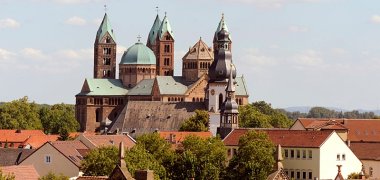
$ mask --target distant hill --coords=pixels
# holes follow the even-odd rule
[[[283,108],[287,111],[290,112],[294,112],[298,111],[302,113],[308,113],[309,111],[312,107],[310,106],[293,106],[295,107],[291,107]],[[325,107],[325,108],[339,112],[341,111],[343,112],[352,111],[350,110],[344,109],[335,107]],[[369,110],[361,109],[357,109],[360,113],[367,112],[373,112],[377,115],[380,115],[380,110]]]

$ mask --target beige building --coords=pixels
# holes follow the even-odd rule
[[[20,165],[33,165],[40,176],[44,176],[51,172],[58,174],[62,173],[64,175],[70,177],[75,177],[79,175],[80,171],[80,162],[87,153],[88,153],[89,149],[82,142],[78,141],[58,141],[54,142],[48,142],[46,143],[35,151],[22,161],[21,160]]]
[[[284,170],[290,178],[299,179],[333,179],[336,175],[336,165],[342,165],[341,174],[346,178],[350,173],[357,172],[361,172],[362,164],[360,161],[335,131],[306,131],[284,130],[267,130],[261,129],[260,131],[267,133],[271,141],[276,145],[281,145],[284,160],[282,162]],[[228,155],[230,159],[237,151],[239,138],[248,131],[253,129],[235,129],[223,140],[228,149]]]

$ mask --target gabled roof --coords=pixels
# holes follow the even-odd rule
[[[350,148],[357,157],[361,160],[371,160],[380,161],[380,142],[351,142],[350,144]]]
[[[31,136],[22,143],[21,146],[24,147],[28,145],[30,145],[32,149],[36,149],[43,145],[45,143],[49,141],[57,141],[59,137],[59,135],[39,135],[37,136]]]
[[[103,18],[102,22],[97,32],[96,39],[99,43],[107,33],[111,36],[114,41],[116,40],[114,35],[113,30],[111,26],[110,22],[108,18],[107,14],[106,12]]]
[[[160,131],[158,132],[160,137],[166,140],[170,140],[171,138],[171,136],[175,136],[175,144],[176,143],[180,143],[183,142],[186,137],[191,135],[199,137],[206,139],[207,138],[212,137],[212,133],[210,132],[195,132],[177,131]],[[174,142],[170,142],[173,143],[174,143]]]
[[[290,130],[284,130],[280,129],[276,130],[256,129],[234,129],[231,133],[227,135],[223,141],[226,146],[238,146],[239,140],[241,136],[242,136],[250,130],[256,130],[261,131],[266,133],[274,145],[278,145],[279,144],[283,147],[289,147],[312,148],[319,148],[327,139],[334,131],[312,131]]]
[[[159,90],[161,95],[181,95],[185,94],[188,88],[188,86],[186,83],[186,82],[183,77],[177,76],[156,76],[156,79]]]
[[[4,129],[0,129],[0,142],[6,142],[4,141],[13,142],[23,142],[27,139],[32,136],[46,136],[43,132],[42,130],[20,130]]]
[[[378,119],[350,119],[328,118],[299,118],[298,120],[300,121],[303,126],[307,129],[311,129],[316,126],[320,126],[324,124],[325,124],[324,129],[334,129],[340,126],[341,127],[346,127],[349,131],[348,135],[348,139],[352,142],[380,142],[380,120]],[[332,126],[328,125],[328,122],[335,122],[337,126]]]
[[[75,141],[64,141],[48,142],[63,155],[68,159],[74,164],[78,167],[80,167],[80,163],[83,158],[89,151],[88,147],[84,145],[81,141],[73,140]]]
[[[86,78],[81,91],[77,96],[84,96],[82,95],[89,96],[109,95],[122,96],[127,95],[128,90],[124,87],[121,80],[119,79],[98,79]]]
[[[182,59],[185,61],[188,60],[199,60],[197,59],[204,60],[212,60],[214,59],[214,55],[212,52],[211,48],[208,47],[204,41],[200,38],[198,42],[191,48],[189,50]]]
[[[161,24],[161,21],[158,14],[157,15],[153,24],[149,33],[148,38],[147,45],[148,43],[148,41],[151,45],[155,44],[156,39],[159,33],[159,29]]]
[[[150,95],[152,94],[152,90],[154,82],[154,79],[143,79],[134,87],[128,91],[128,95]]]
[[[236,85],[235,83],[236,92],[235,90],[235,95],[244,96],[248,96],[248,94],[249,96],[248,91],[245,80],[243,76],[239,77],[236,77],[235,79]]]
[[[82,136],[90,141],[93,145],[97,147],[108,146],[117,146],[121,143],[119,142],[123,142],[124,146],[129,149],[133,147],[135,144],[136,143],[135,140],[128,135],[99,135],[87,134],[83,133]]]
[[[16,165],[24,159],[33,152],[35,151],[34,149],[30,149],[12,148],[0,148],[0,167],[3,166],[7,166]]]
[[[13,174],[14,175],[16,180],[36,180],[40,177],[33,165],[17,165],[13,166],[8,166],[0,167],[0,169],[5,175],[9,174]]]
[[[115,132],[118,128],[120,132],[130,132],[135,131],[135,133],[129,133],[133,137],[137,135],[145,133],[154,132],[156,129],[162,131],[174,131],[178,130],[183,122],[190,117],[196,113],[193,112],[197,109],[203,110],[206,109],[204,102],[172,102],[150,101],[129,101],[122,111],[118,117],[114,122],[109,129],[109,132]]]
[[[161,23],[159,30],[158,29],[159,35],[159,39],[161,40],[166,33],[170,34],[170,35],[174,40],[174,37],[172,29],[168,19],[166,15],[165,16]]]

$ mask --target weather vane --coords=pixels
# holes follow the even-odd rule
[[[104,11],[107,12],[107,5],[105,3],[104,7]]]
[[[156,11],[158,15],[159,13],[159,8],[160,7],[156,6]]]
[[[138,38],[138,42],[140,42],[141,38],[141,36],[139,35],[136,37]]]

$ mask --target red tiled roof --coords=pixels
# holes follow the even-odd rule
[[[256,130],[261,131],[266,133],[272,142],[276,145],[280,144],[283,147],[300,147],[317,148],[321,146],[330,135],[334,131],[312,131],[290,130],[275,130],[255,129],[234,129],[223,141],[226,146],[237,146],[239,142],[239,138],[250,130]]]
[[[203,138],[207,138],[212,137],[212,133],[210,132],[190,132],[172,131],[160,131],[158,132],[160,136],[160,137],[169,141],[171,135],[175,135],[175,143],[180,143],[188,136],[192,135],[197,136]]]
[[[46,135],[40,130],[21,130],[18,132],[17,132],[18,130],[0,129],[0,142],[6,142],[4,141],[13,142],[23,142],[28,138],[31,136],[41,136]]]
[[[106,176],[81,176],[76,179],[78,180],[106,180],[109,178]]]
[[[129,149],[135,145],[135,142],[130,136],[126,135],[100,135],[88,134],[84,134],[82,135],[94,144],[94,145],[98,147],[103,146],[108,146],[113,145],[117,146],[119,145],[122,140],[123,142],[125,147]]]
[[[33,148],[31,149],[36,149],[43,145],[45,143],[49,141],[57,141],[59,137],[59,135],[33,135],[28,138],[21,144],[23,147],[27,145],[29,145]]]
[[[350,147],[354,154],[361,160],[375,160],[380,161],[380,142],[361,143],[357,143],[353,142],[355,143],[350,143]]]
[[[343,125],[343,126],[348,128],[349,132],[348,133],[348,139],[352,142],[380,142],[380,119],[336,119],[308,118],[299,118],[300,122],[303,124],[305,128],[312,127],[313,124],[331,121],[337,122],[339,124]]]
[[[50,142],[50,144],[54,147],[67,158],[72,162],[79,167],[80,167],[80,162],[85,154],[89,151],[87,146],[86,146],[80,141],[75,140],[73,141],[60,141]]]
[[[15,176],[15,180],[37,180],[39,177],[39,175],[33,165],[20,165],[18,166],[8,166],[0,167],[1,171],[2,169],[3,174],[12,174]]]

